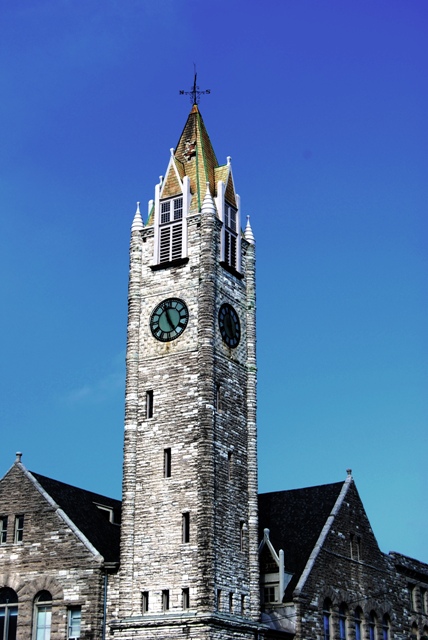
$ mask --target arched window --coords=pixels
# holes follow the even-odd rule
[[[323,606],[323,636],[324,640],[330,640],[331,636],[331,602],[329,599],[325,599]]]
[[[389,617],[386,613],[382,619],[382,640],[389,640],[390,638],[390,622]]]
[[[411,640],[418,640],[418,627],[416,623],[414,622],[411,627]]]
[[[342,603],[339,608],[339,640],[347,640],[347,608],[346,604]]]
[[[358,607],[355,611],[354,615],[355,631],[355,640],[361,640],[362,636],[362,612],[361,608]]]
[[[35,631],[34,640],[50,640],[52,605],[52,595],[47,591],[45,590],[38,593],[35,599],[35,607],[34,611],[35,615]]]
[[[377,617],[374,611],[371,611],[369,616],[369,620],[368,624],[369,628],[369,640],[376,640],[376,633]]]
[[[18,598],[16,593],[11,588],[5,587],[0,589],[0,640],[15,640],[16,638],[18,608]]]

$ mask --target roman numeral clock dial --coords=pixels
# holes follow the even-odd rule
[[[223,340],[229,347],[233,348],[237,347],[240,341],[241,333],[240,323],[238,315],[234,308],[229,303],[224,303],[220,308],[218,316],[219,326],[220,332]]]
[[[154,310],[151,315],[150,322],[150,326],[152,334],[157,340],[164,342],[172,341],[180,336],[186,328],[189,317],[188,309],[184,301],[177,298],[168,298],[161,302]]]

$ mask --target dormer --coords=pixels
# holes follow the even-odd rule
[[[270,531],[266,528],[264,531],[264,535],[259,547],[260,580],[261,598],[261,602],[265,608],[281,604],[284,595],[285,589],[292,577],[291,573],[285,572],[284,567],[284,553],[282,549],[277,553],[270,539]]]
[[[154,258],[153,265],[158,267],[165,267],[178,264],[187,259],[187,218],[190,202],[190,179],[181,173],[179,164],[174,156],[174,150],[171,148],[171,155],[165,179],[161,178],[155,190],[154,213]]]

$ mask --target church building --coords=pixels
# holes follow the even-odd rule
[[[156,640],[185,638],[191,640],[259,640],[266,638],[306,640],[392,640],[428,638],[428,566],[399,554],[383,554],[377,545],[350,471],[344,481],[316,487],[257,495],[255,241],[248,217],[245,221],[234,181],[230,157],[219,165],[194,95],[194,103],[175,149],[171,149],[166,172],[156,187],[144,222],[138,205],[131,229],[126,369],[124,452],[122,502],[89,492],[27,470],[20,455],[0,482],[0,640]]]

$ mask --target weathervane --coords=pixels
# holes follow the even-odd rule
[[[194,81],[193,86],[190,91],[179,90],[179,95],[190,95],[191,105],[198,105],[199,101],[201,95],[210,94],[211,91],[208,89],[203,91],[202,92],[197,84],[197,79],[196,66],[194,69]]]

